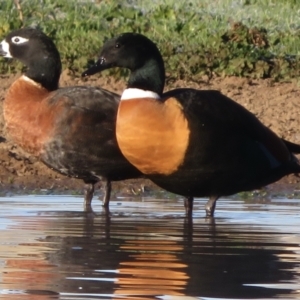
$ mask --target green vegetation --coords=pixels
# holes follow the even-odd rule
[[[64,66],[78,75],[95,59],[98,51],[105,40],[123,32],[133,31],[142,33],[146,35],[157,43],[165,59],[167,72],[170,77],[196,80],[206,73],[209,77],[215,74],[221,76],[229,75],[244,76],[259,78],[271,77],[277,80],[285,80],[299,77],[300,31],[300,1],[296,0],[217,0],[185,1],[167,0],[163,1],[155,0],[129,0],[125,1],[101,0],[90,1],[46,0],[24,0],[20,2],[23,21],[13,1],[0,1],[0,38],[4,37],[9,31],[23,26],[38,25],[49,35],[53,38],[59,48]],[[6,60],[0,58],[0,73],[13,72],[20,69],[20,65],[14,62],[8,64]],[[109,70],[110,74],[121,76],[125,74],[124,70]]]

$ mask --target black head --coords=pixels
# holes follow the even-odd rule
[[[158,91],[155,92],[161,93],[164,85],[165,75],[164,63],[161,55],[155,43],[142,34],[132,33],[124,33],[119,36],[111,39],[106,42],[100,51],[99,59],[94,66],[82,73],[82,76],[88,76],[104,70],[115,67],[120,67],[129,69],[132,73],[129,81],[129,85],[132,84],[141,89],[141,79],[150,80],[163,81],[159,83],[157,81]],[[139,84],[136,84],[138,80]]]
[[[58,83],[61,71],[61,62],[59,53],[55,45],[51,39],[41,31],[38,29],[27,27],[10,32],[0,44],[0,55],[9,58],[16,58],[29,68],[27,69],[26,75],[33,80],[41,84],[46,88],[50,90],[58,89]]]

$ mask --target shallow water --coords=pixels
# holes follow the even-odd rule
[[[105,214],[98,200],[94,199],[93,206],[96,213],[82,213],[82,198],[71,196],[17,196],[13,197],[1,197],[0,224],[0,299],[167,299],[300,299],[300,247],[300,200],[292,199],[283,199],[247,201],[235,199],[222,199],[218,201],[215,220],[204,218],[204,199],[196,200],[193,219],[185,218],[182,201],[178,200],[135,199],[125,198],[112,201],[109,215]]]

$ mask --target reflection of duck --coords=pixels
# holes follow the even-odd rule
[[[237,299],[256,298],[297,297],[296,284],[284,290],[280,289],[281,283],[292,284],[296,282],[300,271],[298,267],[299,255],[298,251],[299,239],[294,240],[298,232],[295,228],[292,235],[290,223],[297,227],[299,223],[294,213],[288,225],[283,221],[296,209],[293,205],[285,217],[277,213],[264,212],[263,206],[260,217],[267,226],[261,225],[251,217],[243,223],[243,215],[237,223],[229,219],[177,218],[182,211],[177,201],[173,207],[168,203],[163,204],[155,200],[132,207],[125,199],[120,207],[115,208],[112,215],[100,214],[93,218],[82,212],[64,210],[75,199],[67,196],[67,200],[58,209],[56,204],[49,204],[47,211],[38,199],[26,207],[27,215],[20,215],[20,209],[23,198],[13,202],[13,209],[6,199],[2,205],[0,236],[0,263],[1,289],[11,290],[26,289],[27,293],[38,295],[60,293],[59,297],[63,299],[82,298],[124,299],[171,299],[163,295],[181,296],[233,298]],[[162,206],[163,213],[153,215],[153,209],[149,209],[152,203]],[[261,288],[265,284],[274,284],[269,288]],[[280,217],[279,221],[273,221],[276,216]],[[13,295],[6,299],[14,299]],[[16,299],[24,299],[16,295]],[[246,286],[252,283],[256,286]]]
[[[52,234],[40,242],[53,247],[53,251],[46,254],[50,263],[59,266],[59,272],[67,278],[61,280],[56,287],[55,291],[63,291],[67,295],[115,295],[115,299],[121,296],[125,299],[156,299],[160,296],[167,295],[183,295],[203,297],[244,298],[274,297],[281,294],[288,296],[292,291],[288,289],[284,291],[276,288],[265,289],[244,285],[251,283],[268,283],[291,282],[296,276],[295,269],[297,265],[294,252],[284,249],[285,245],[281,246],[277,239],[277,235],[264,228],[255,228],[240,224],[217,223],[207,224],[204,219],[198,219],[196,224],[191,224],[189,219],[182,225],[182,219],[166,217],[157,217],[146,218],[138,212],[131,216],[115,215],[111,218],[106,216],[99,216],[91,222],[89,218],[71,218],[66,218],[62,215],[49,220],[49,230]],[[284,261],[277,256],[286,256],[290,255],[291,259]]]
[[[278,255],[291,255],[293,258],[296,254],[288,250],[278,250],[265,249],[271,244],[276,244],[276,241],[270,241],[268,233],[263,234],[259,231],[247,231],[249,240],[245,241],[239,226],[236,233],[235,227],[226,225],[218,231],[218,226],[214,223],[206,225],[197,224],[194,230],[189,218],[183,228],[182,239],[177,234],[182,230],[170,227],[162,220],[149,228],[145,225],[136,225],[136,239],[127,240],[119,248],[130,253],[127,261],[121,261],[118,268],[115,295],[132,295],[137,298],[128,297],[128,299],[153,299],[158,296],[178,296],[234,298],[240,299],[264,297],[273,297],[282,293],[286,296],[291,291],[282,289],[268,289],[247,285],[251,284],[268,283],[278,283],[292,279],[296,273],[292,271],[286,274],[286,270],[296,269],[293,260],[285,261],[279,259]],[[257,235],[261,237],[258,243]],[[141,297],[146,294],[149,298]],[[241,232],[242,238],[238,237]],[[166,297],[167,300],[173,297]]]
[[[126,179],[141,176],[140,172],[127,161],[121,153],[117,145],[115,135],[115,122],[117,109],[119,102],[119,96],[108,91],[91,87],[76,86],[72,87],[58,88],[58,84],[61,70],[61,63],[59,54],[52,40],[39,30],[31,28],[24,28],[11,32],[2,42],[0,48],[0,55],[17,59],[29,67],[25,74],[15,81],[7,92],[3,106],[6,127],[9,134],[18,145],[31,154],[39,158],[48,166],[56,171],[68,176],[82,179],[86,184],[85,205],[89,210],[94,192],[94,184],[101,180],[105,183],[104,205],[108,206],[111,188],[111,181]]]
[[[189,277],[186,273],[187,265],[181,262],[176,255],[178,252],[182,252],[183,246],[175,242],[177,241],[167,240],[163,241],[159,240],[127,240],[120,248],[121,250],[131,252],[131,259],[126,261],[120,262],[118,270],[118,279],[116,283],[117,288],[115,289],[114,294],[119,295],[145,295],[154,296],[154,290],[156,295],[169,295],[184,296],[184,294]]]
[[[123,154],[130,162],[157,184],[168,191],[186,196],[186,207],[191,213],[194,196],[202,197],[207,195],[209,199],[206,205],[206,215],[213,216],[217,199],[221,196],[230,195],[242,191],[256,189],[273,182],[288,174],[300,172],[300,166],[292,152],[299,152],[300,146],[282,140],[266,127],[252,114],[240,105],[218,92],[190,89],[178,89],[162,94],[165,78],[165,73],[163,60],[156,45],[150,40],[141,34],[125,33],[106,42],[100,52],[100,57],[97,63],[82,75],[90,75],[103,70],[114,67],[128,68],[131,72],[127,87],[122,96],[118,111],[116,131],[118,143]]]
[[[16,229],[13,225],[8,231],[1,232],[1,241],[2,239],[0,250],[1,251],[0,270],[1,275],[0,278],[1,284],[0,295],[7,294],[7,299],[21,299],[40,300],[57,299],[58,293],[51,289],[64,277],[58,272],[58,267],[47,260],[44,252],[46,248],[44,244],[35,241],[30,234],[36,228],[33,224],[32,230],[28,230],[25,225],[28,220],[25,218],[20,218],[20,228]],[[11,234],[14,229],[22,232],[22,234],[15,235]],[[2,241],[6,241],[5,245]]]
[[[13,286],[17,286],[20,293],[22,293],[22,289],[26,293],[30,294],[30,299],[42,299],[43,295],[57,295],[58,293],[43,290],[44,287],[51,283],[55,286],[55,282],[61,280],[59,274],[57,271],[57,266],[49,263],[45,258],[39,257],[33,258],[18,258],[20,259],[14,258],[8,259],[6,260],[5,269],[6,274],[1,281],[1,287],[9,289]],[[20,248],[25,245],[19,244]],[[13,299],[10,296],[9,299]],[[42,289],[39,290],[40,286]]]

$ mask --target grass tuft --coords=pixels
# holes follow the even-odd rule
[[[78,75],[96,58],[98,51],[105,40],[123,32],[133,31],[142,33],[146,35],[157,43],[165,59],[167,73],[176,79],[191,79],[196,80],[206,74],[210,77],[215,74],[219,76],[231,75],[258,78],[266,78],[270,77],[276,80],[287,80],[292,78],[299,77],[300,31],[300,1],[294,0],[221,0],[183,1],[167,0],[163,1],[153,0],[139,0],[115,1],[107,0],[81,1],[23,0],[23,1],[0,1],[0,38],[4,38],[7,33],[22,26],[38,25],[55,41],[61,54],[63,65]],[[22,66],[16,62],[9,63],[1,58],[0,63],[0,74],[9,73],[19,71]],[[110,70],[109,73],[121,78],[126,72],[118,70]],[[20,6],[14,5],[18,2]]]

